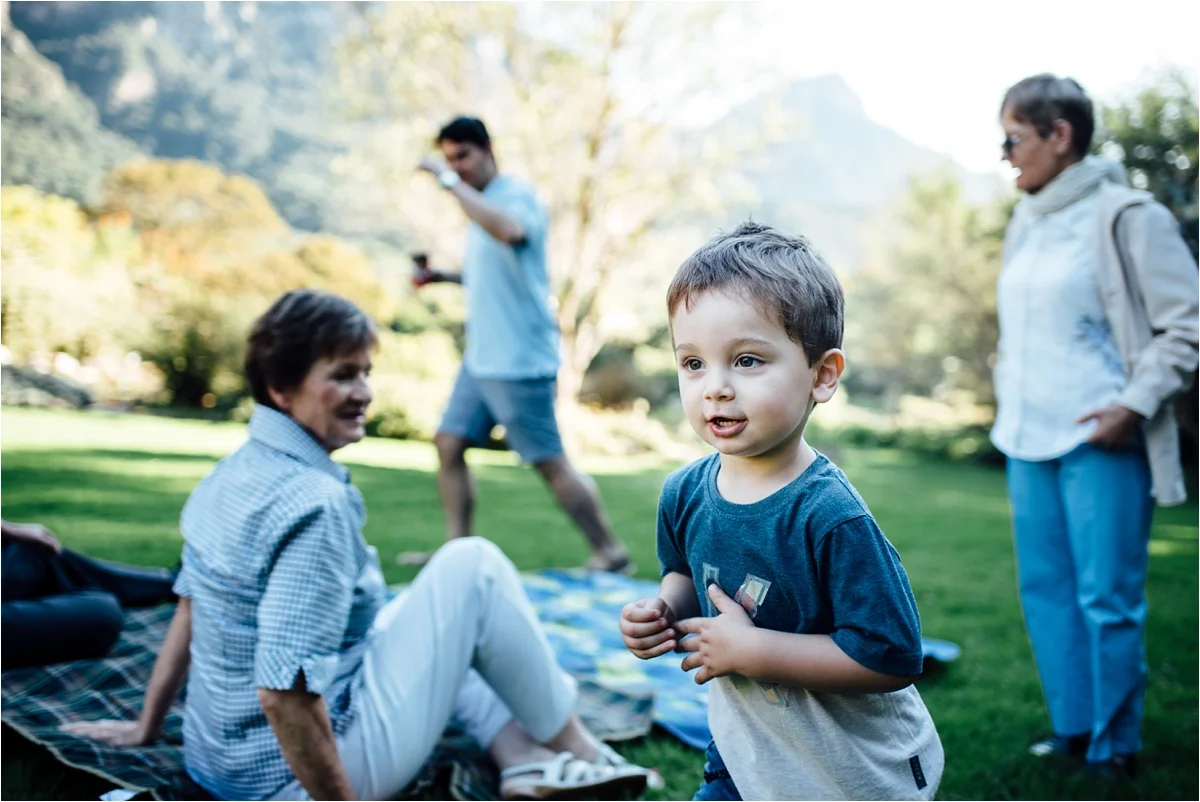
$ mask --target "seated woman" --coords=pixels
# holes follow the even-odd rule
[[[63,548],[53,533],[41,524],[0,521],[0,537],[3,547],[2,578],[0,593],[2,617],[0,652],[2,669],[8,669],[103,657],[117,641],[123,625],[123,607],[147,606],[174,600],[172,572],[164,569],[134,567],[92,559]]]
[[[353,303],[332,294],[303,290],[284,294],[252,327],[245,361],[246,377],[256,401],[246,443],[201,481],[183,509],[181,527],[185,542],[177,588],[181,601],[155,666],[139,721],[75,723],[69,731],[124,745],[152,743],[184,676],[188,678],[183,757],[190,776],[216,797],[228,799],[388,799],[402,791],[426,761],[453,715],[500,765],[502,798],[592,797],[619,791],[641,793],[648,772],[626,762],[588,732],[574,713],[575,685],[557,665],[513,565],[494,544],[474,536],[443,546],[404,594],[389,602],[376,551],[360,534],[366,516],[362,497],[331,453],[364,437],[365,414],[373,395],[368,382],[376,336],[373,324]]]

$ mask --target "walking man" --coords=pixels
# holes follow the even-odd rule
[[[464,285],[467,308],[467,342],[463,363],[435,440],[440,462],[438,480],[450,539],[472,535],[476,490],[464,455],[467,447],[485,445],[495,424],[503,425],[510,446],[542,475],[564,510],[588,539],[592,552],[589,569],[628,572],[633,569],[627,550],[613,535],[594,481],[574,468],[565,455],[554,412],[555,385],[559,362],[559,333],[549,304],[550,286],[546,257],[548,214],[531,186],[512,176],[499,173],[487,128],[479,119],[460,117],[443,126],[436,140],[444,160],[427,156],[418,165],[455,197],[469,221],[461,274],[421,268],[415,283],[452,282]],[[420,562],[420,554],[401,555],[401,562]]]

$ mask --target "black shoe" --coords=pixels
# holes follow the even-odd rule
[[[1085,756],[1090,744],[1090,733],[1070,736],[1053,735],[1037,740],[1029,746],[1028,753],[1036,757],[1061,756],[1080,759]]]
[[[1114,755],[1110,760],[1086,763],[1083,770],[1085,776],[1091,779],[1133,781],[1137,776],[1138,771],[1137,754],[1132,753],[1128,754]]]

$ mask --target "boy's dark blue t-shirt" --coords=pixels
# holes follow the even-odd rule
[[[907,576],[895,551],[842,471],[821,454],[799,478],[770,496],[752,504],[734,504],[720,496],[716,483],[721,455],[714,453],[669,475],[660,498],[657,543],[664,574],[672,571],[693,577],[702,611],[709,617],[717,614],[705,588],[713,581],[746,609],[758,627],[789,633],[828,634],[845,653],[867,668],[892,675],[916,675],[922,671],[922,652],[918,612]]]

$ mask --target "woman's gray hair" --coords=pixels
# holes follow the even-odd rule
[[[1072,129],[1072,151],[1080,157],[1087,156],[1095,130],[1095,119],[1093,103],[1079,83],[1071,78],[1060,78],[1048,72],[1023,79],[1008,89],[1001,104],[1001,115],[1007,109],[1017,121],[1031,124],[1043,139],[1049,136],[1056,120],[1062,119],[1070,124]]]
[[[789,338],[803,348],[811,367],[829,350],[841,347],[844,329],[844,297],[841,285],[830,266],[805,237],[788,235],[764,224],[747,221],[729,233],[718,235],[697,250],[682,263],[668,289],[667,298],[668,315],[672,317],[681,303],[686,307],[707,291],[723,290],[741,294],[760,305],[767,314],[776,316]]]

